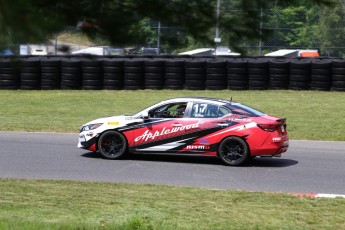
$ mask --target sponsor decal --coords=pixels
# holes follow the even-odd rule
[[[281,137],[273,137],[272,140],[274,142],[280,142],[282,140]]]
[[[199,142],[200,144],[205,145],[209,145],[210,144],[208,140],[209,139],[203,138],[201,138]]]
[[[185,149],[192,150],[209,150],[210,148],[210,146],[208,145],[187,145]]]
[[[114,121],[110,122],[108,122],[108,125],[111,125],[116,126],[120,124],[120,122]]]
[[[153,133],[148,130],[147,130],[141,135],[135,138],[135,142],[142,141],[152,141],[159,137],[171,134],[180,132],[186,130],[194,129],[195,128],[199,128],[199,125],[200,121],[197,123],[192,124],[176,127],[170,128],[164,127],[161,131],[157,131]]]
[[[232,118],[230,119],[229,120],[229,121],[234,122],[252,122],[252,119],[244,118]]]
[[[85,135],[91,137],[94,135],[93,132],[90,132]]]

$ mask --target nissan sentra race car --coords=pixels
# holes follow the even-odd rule
[[[166,100],[151,106],[131,116],[115,116],[97,119],[84,125],[80,129],[78,147],[99,153],[106,159],[119,159],[131,153],[149,153],[191,155],[218,156],[226,165],[239,166],[255,156],[277,157],[288,150],[289,140],[286,128],[286,119],[265,114],[248,106],[232,101],[209,98],[187,97],[189,98],[177,98]]]

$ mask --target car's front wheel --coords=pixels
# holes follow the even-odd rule
[[[120,158],[124,157],[127,152],[127,141],[125,137],[120,133],[116,131],[106,131],[99,137],[98,144],[98,149],[100,153],[104,158],[111,159],[120,159]]]
[[[230,137],[226,137],[220,144],[219,147],[218,154],[220,158],[226,165],[233,166],[237,166],[242,164],[246,162],[249,158],[250,153],[249,150],[247,143],[241,138],[234,136]]]

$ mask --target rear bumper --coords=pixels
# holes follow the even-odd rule
[[[251,151],[251,155],[254,156],[264,156],[271,157],[276,156],[278,157],[283,153],[287,152],[289,145],[289,140],[288,136],[284,136],[286,137],[274,137],[270,140],[268,139],[263,145],[256,149],[252,149]]]

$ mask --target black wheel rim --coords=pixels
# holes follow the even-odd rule
[[[103,153],[109,156],[115,156],[122,153],[125,145],[124,146],[124,141],[119,135],[113,134],[109,134],[102,138],[101,143],[101,149]]]
[[[226,161],[231,162],[235,162],[241,160],[245,155],[245,148],[243,145],[243,144],[236,140],[227,140],[223,145],[221,149],[221,154]]]

